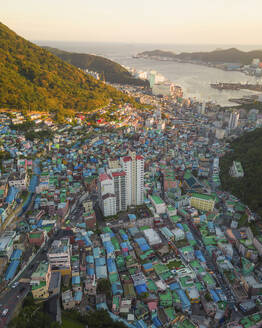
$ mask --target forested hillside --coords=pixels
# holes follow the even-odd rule
[[[105,78],[105,81],[112,83],[117,83],[121,84],[134,85],[138,86],[149,87],[149,82],[144,80],[138,79],[134,77],[123,67],[119,64],[108,59],[100,56],[90,55],[91,54],[74,53],[68,52],[54,48],[48,47],[43,47],[54,54],[63,60],[73,65],[82,69],[87,69],[93,71],[98,72],[102,78]]]
[[[67,63],[43,48],[37,46],[19,36],[4,25],[0,23],[0,106],[10,108],[50,111],[58,112],[64,114],[71,110],[91,111],[99,106],[105,106],[111,102],[118,103],[132,101],[128,96],[82,72],[74,66]]]
[[[172,52],[159,50],[147,51],[138,54],[138,57],[141,56],[155,57],[156,56],[160,57],[164,57],[176,60],[194,61],[217,64],[218,63],[238,63],[243,65],[250,64],[254,58],[262,58],[262,50],[256,50],[247,52],[239,50],[235,48],[230,48],[228,49],[220,49],[208,52],[194,52],[190,53],[188,52],[183,52],[179,54],[176,54]]]
[[[231,147],[233,151],[226,154],[220,161],[220,176],[223,189],[231,192],[238,197],[253,210],[257,212],[262,218],[262,127],[251,132],[245,134],[231,143]],[[233,160],[240,161],[244,170],[244,178],[232,178],[229,174],[229,169],[232,165]]]

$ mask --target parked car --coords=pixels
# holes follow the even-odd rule
[[[7,309],[9,308],[5,308],[2,312],[2,316],[5,317],[7,314],[9,310]]]
[[[19,282],[15,282],[12,286],[12,288],[16,288],[18,286]]]

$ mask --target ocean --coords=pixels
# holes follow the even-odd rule
[[[37,45],[49,46],[72,52],[77,52],[93,54],[103,56],[121,64],[127,66],[143,71],[155,70],[163,75],[169,80],[182,87],[185,96],[202,101],[213,101],[223,106],[234,105],[227,100],[230,98],[238,98],[255,93],[247,90],[231,91],[225,90],[221,91],[210,88],[210,83],[223,82],[238,82],[261,83],[262,79],[248,76],[240,72],[229,72],[214,68],[186,63],[168,62],[146,59],[136,59],[131,56],[143,51],[159,49],[172,51],[176,53],[184,52],[205,51],[211,51],[217,49],[225,49],[233,47],[246,51],[258,49],[262,49],[262,45],[189,45],[185,44],[181,45],[175,44],[140,44],[118,43],[71,42],[55,41],[34,41]]]

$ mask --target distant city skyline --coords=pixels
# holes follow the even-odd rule
[[[261,34],[262,26],[261,16],[262,8],[262,0],[212,0],[187,0],[183,1],[165,0],[161,2],[154,0],[135,0],[128,2],[117,0],[110,1],[106,0],[95,1],[87,0],[47,0],[41,3],[34,0],[18,0],[6,1],[0,0],[1,6],[0,21],[27,39],[32,40],[104,42],[151,43],[163,43],[210,44],[262,44]]]

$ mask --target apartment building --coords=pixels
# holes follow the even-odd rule
[[[14,231],[4,231],[0,236],[0,257],[8,257],[8,259],[10,258],[13,251],[13,242],[16,235],[16,232]]]
[[[193,193],[190,199],[190,206],[200,210],[203,211],[213,211],[215,204],[215,199],[213,196],[204,194],[197,193]]]
[[[61,275],[64,275],[71,274],[71,267],[70,260],[72,251],[71,250],[70,239],[68,238],[61,238],[63,239],[53,241],[53,242],[50,249],[48,253],[48,258],[51,269],[51,271],[57,271],[61,272]]]
[[[112,176],[114,183],[114,188],[116,199],[116,212],[123,211],[125,211],[127,208],[127,201],[126,178],[126,173],[123,171],[115,171],[117,172],[112,172]]]
[[[233,164],[231,168],[230,169],[230,175],[233,177],[240,178],[244,176],[244,171],[240,162],[236,161],[233,161]]]
[[[120,158],[120,162],[113,161],[109,161],[109,169],[107,169],[106,173],[101,173],[99,177],[98,191],[99,193],[99,204],[104,216],[110,216],[122,211],[126,211],[128,206],[135,205],[139,205],[143,204],[144,198],[144,159],[142,156],[138,156],[135,152],[129,152],[129,156],[127,156]]]
[[[126,174],[127,198],[127,206],[134,205],[139,205],[143,204],[144,200],[144,160],[143,156],[137,155],[136,156],[136,152],[129,151],[129,156],[126,156],[120,159],[121,165],[123,169]]]

